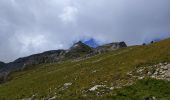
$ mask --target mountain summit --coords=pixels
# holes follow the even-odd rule
[[[92,48],[87,45],[84,43],[80,41],[74,44],[73,45],[70,49],[70,52],[88,52],[92,51]]]
[[[87,45],[80,41],[78,42],[73,44],[73,46],[69,49],[67,55],[66,53],[66,57],[73,58],[77,58],[83,56],[81,55],[86,55],[94,51],[93,50],[93,49]]]

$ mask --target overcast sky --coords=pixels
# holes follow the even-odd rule
[[[82,40],[86,40],[90,38],[94,38],[101,43],[105,43],[117,41],[125,41],[128,45],[139,44],[149,40],[160,38],[165,38],[170,36],[170,0],[0,0],[0,61],[3,61],[7,62],[12,61],[17,58],[44,51],[54,49],[69,48],[74,41]]]

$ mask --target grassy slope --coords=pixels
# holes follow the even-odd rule
[[[68,98],[77,99],[82,99],[82,90],[87,90],[95,85],[104,84],[108,86],[113,86],[111,85],[116,84],[117,80],[124,80],[123,83],[125,83],[128,81],[128,77],[126,75],[127,72],[132,70],[135,67],[146,65],[151,65],[156,64],[160,62],[170,62],[170,39],[168,39],[151,45],[143,46],[138,46],[130,47],[111,52],[99,55],[83,61],[75,62],[68,61],[62,64],[49,64],[39,65],[32,69],[29,69],[22,72],[14,73],[12,76],[14,79],[4,84],[0,85],[0,99],[7,99],[12,100],[19,99],[32,96],[33,94],[37,94],[37,98],[47,97],[48,95],[53,96],[56,94],[60,94],[62,99],[70,99]],[[68,83],[70,82],[74,84],[64,91],[60,90],[64,83]],[[141,95],[136,95],[140,97],[145,95],[145,91],[150,91],[151,94],[154,89],[147,89],[135,93],[141,93]],[[89,93],[87,97],[92,99],[96,98],[93,93]],[[141,88],[145,88],[145,84],[140,84],[139,81],[137,85]],[[118,90],[124,93],[130,90],[128,86],[125,90]],[[109,96],[109,98],[117,98],[113,96]],[[127,94],[129,97],[133,94]],[[94,70],[97,73],[93,73]],[[168,86],[170,84],[165,84]],[[153,81],[148,81],[151,82]],[[135,90],[135,85],[134,88]]]
[[[116,90],[111,94],[116,94],[116,96],[109,96],[105,97],[105,99],[110,100],[143,100],[147,97],[153,96],[156,97],[156,100],[170,100],[170,82],[161,80],[149,79],[145,79],[143,80],[137,81],[137,83],[131,86],[125,87],[121,89]]]

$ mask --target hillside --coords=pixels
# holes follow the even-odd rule
[[[4,66],[5,64],[5,63],[0,61],[0,68]]]
[[[96,48],[93,48],[80,41],[78,42],[73,44],[69,49],[65,50],[60,49],[58,50],[52,50],[41,53],[35,54],[25,57],[19,58],[12,62],[8,63],[3,63],[3,61],[0,65],[0,83],[3,83],[9,80],[9,78],[10,74],[17,71],[21,71],[29,68],[34,66],[35,67],[40,64],[55,63],[60,63],[65,62],[69,60],[78,60],[85,59],[104,52],[107,52],[114,49],[115,50],[121,48],[127,47],[125,43],[123,42],[116,42],[109,44],[105,44],[108,46],[100,46],[100,49]],[[124,45],[121,44],[124,43]]]
[[[24,71],[15,72],[11,74],[8,81],[0,85],[0,100],[19,100],[17,99],[30,100],[38,99],[53,100],[57,99],[64,100],[72,99],[74,100],[78,100],[82,99],[87,100],[92,99],[121,100],[154,100],[154,98],[161,100],[166,100],[170,99],[170,82],[168,81],[168,77],[169,67],[165,73],[168,75],[159,79],[159,75],[155,73],[156,68],[151,66],[162,64],[160,67],[164,66],[168,66],[170,62],[170,38],[165,40],[145,46],[134,46],[115,50],[99,54],[85,59],[77,60],[71,60],[71,59],[61,63],[41,64],[33,66],[23,70]],[[146,75],[147,73],[153,71],[152,75]],[[156,76],[150,78],[154,74]],[[162,68],[158,68],[159,70]]]

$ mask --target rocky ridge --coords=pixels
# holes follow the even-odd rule
[[[128,46],[124,43],[126,42],[118,42],[112,43],[97,47],[98,48],[93,48],[85,44],[80,41],[76,43],[69,49],[67,50],[55,50],[47,51],[42,53],[36,54],[26,57],[20,58],[12,62],[6,64],[2,62],[0,62],[0,82],[7,80],[7,76],[12,72],[16,71],[23,70],[31,66],[32,66],[45,63],[57,63],[68,60],[73,59],[71,60],[78,59],[84,57],[88,57],[93,56],[100,53],[109,51],[125,47],[127,47]]]
[[[98,47],[94,49],[94,53],[98,54],[102,54],[101,53],[109,51],[114,50],[121,48],[127,47],[127,46],[125,42],[113,42],[115,43],[106,44]]]

